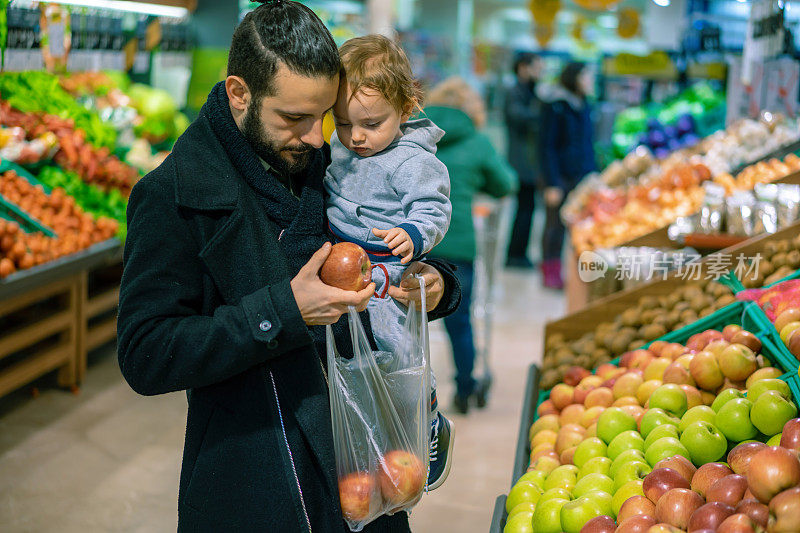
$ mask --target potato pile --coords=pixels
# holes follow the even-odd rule
[[[800,234],[791,239],[766,242],[760,254],[761,258],[755,275],[742,273],[742,284],[747,288],[758,288],[775,282],[795,272],[800,266]]]
[[[548,390],[561,381],[570,367],[575,366],[591,369],[608,362],[628,351],[637,349],[673,330],[681,328],[734,302],[735,298],[728,287],[713,281],[690,282],[680,289],[663,296],[643,296],[636,305],[623,312],[612,321],[599,324],[595,330],[575,340],[566,340],[562,334],[552,335],[546,342],[540,385],[541,389]]]

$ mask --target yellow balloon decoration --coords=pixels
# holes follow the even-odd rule
[[[589,10],[594,11],[598,11],[607,9],[613,7],[621,1],[619,0],[574,0],[574,3],[583,8]]]
[[[638,34],[640,27],[640,17],[639,12],[634,9],[629,7],[626,7],[619,10],[617,32],[620,37],[626,39],[632,38]]]
[[[529,0],[528,6],[537,25],[547,23],[552,25],[558,12],[561,7],[561,0]]]

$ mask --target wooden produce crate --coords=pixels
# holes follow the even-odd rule
[[[72,275],[40,286],[33,290],[0,301],[0,397],[24,385],[53,370],[58,370],[58,382],[60,386],[73,387],[77,385],[77,354],[79,293],[79,275]]]
[[[83,381],[86,373],[88,352],[116,338],[117,314],[122,266],[122,262],[113,257],[107,263],[83,272],[80,278],[80,289],[81,299],[79,313],[79,323],[81,327],[79,333],[78,345],[77,376],[79,382]]]

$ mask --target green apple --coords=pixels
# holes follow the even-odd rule
[[[699,421],[703,421],[714,424],[716,413],[710,406],[701,405],[693,407],[686,412],[683,416],[678,427],[680,433],[683,433],[690,424]]]
[[[569,499],[557,498],[554,498],[538,503],[532,519],[533,530],[537,533],[562,533],[561,518],[560,514],[563,506],[569,502]]]
[[[587,497],[579,498],[567,503],[562,506],[560,515],[561,523],[561,528],[564,533],[580,533],[585,523],[595,517],[603,514],[598,504],[593,500]]]
[[[533,483],[542,488],[546,479],[547,475],[545,472],[534,470],[532,470],[527,472],[517,480],[519,482],[524,481]]]
[[[618,515],[621,507],[625,501],[634,496],[640,495],[644,497],[643,486],[643,482],[640,480],[634,480],[626,483],[615,492],[612,498],[612,509],[615,517]]]
[[[535,531],[532,520],[535,513],[532,511],[524,510],[513,515],[509,515],[506,521],[506,525],[503,530],[503,533],[534,533]]]
[[[779,379],[765,379],[755,382],[747,391],[747,399],[755,404],[761,394],[769,390],[778,391],[784,398],[789,399],[791,398],[791,391],[787,383]]]
[[[589,474],[578,480],[573,489],[572,494],[575,499],[585,495],[587,493],[596,490],[610,493],[613,492],[614,482],[611,478],[606,475],[597,473]]]
[[[626,431],[634,430],[638,427],[635,418],[619,408],[612,407],[605,410],[600,416],[597,422],[597,435],[604,443],[608,444],[619,434]]]
[[[714,425],[722,432],[729,441],[737,443],[754,438],[758,433],[758,429],[752,424],[750,415],[752,407],[752,403],[748,400],[744,398],[733,398],[723,404],[717,412]]]
[[[573,464],[579,468],[580,468],[589,460],[596,457],[605,457],[607,448],[606,444],[599,437],[591,437],[580,442],[576,448],[573,458]]]
[[[798,411],[796,406],[777,391],[773,390],[769,390],[762,393],[754,403],[750,414],[751,420],[756,428],[766,435],[771,436],[781,432],[785,424],[791,419],[797,416]]]
[[[658,426],[668,424],[673,425],[677,428],[679,424],[680,420],[670,415],[665,411],[663,409],[650,407],[641,418],[641,423],[640,432],[643,437],[647,438],[652,430]]]
[[[669,383],[663,385],[655,390],[652,394],[649,400],[649,405],[650,409],[657,408],[662,409],[670,415],[680,418],[686,411],[688,407],[688,400],[685,392],[681,389],[679,385],[673,383]]]
[[[661,424],[663,425],[656,426],[648,435],[644,442],[644,447],[645,451],[657,440],[664,437],[670,437],[679,438],[680,434],[677,427],[671,424]]]
[[[645,458],[648,464],[652,467],[661,460],[676,455],[680,455],[691,461],[690,454],[683,444],[677,439],[673,437],[664,437],[651,444],[645,454]]]
[[[613,460],[623,452],[630,449],[637,449],[644,452],[644,440],[637,430],[629,430],[621,433],[614,438],[609,444],[607,448],[607,456]]]
[[[571,491],[577,480],[578,467],[571,465],[561,465],[551,472],[546,479],[543,489],[545,490],[549,490],[553,488],[562,488]]]
[[[514,515],[518,513],[527,511],[533,513],[535,510],[536,504],[529,502],[521,502],[514,507],[508,514],[509,518]]]
[[[615,478],[620,468],[625,464],[634,461],[645,461],[645,454],[639,450],[627,450],[619,455],[612,463],[609,472],[609,476],[613,479]]]
[[[529,502],[536,504],[543,491],[542,489],[532,482],[522,481],[518,481],[512,488],[506,500],[506,510],[509,512],[517,505],[523,502]]]
[[[555,489],[551,489],[544,492],[539,499],[537,503],[537,506],[548,500],[553,499],[562,499],[571,500],[572,498],[571,492],[565,489],[561,488],[557,488]]]
[[[724,404],[731,400],[735,399],[744,398],[744,392],[734,388],[728,388],[718,394],[711,406],[714,411],[718,413]]]
[[[578,481],[587,475],[594,473],[598,473],[608,476],[612,462],[608,457],[594,457],[586,462],[579,470]]]
[[[769,446],[779,446],[782,435],[782,432],[781,432],[769,438],[765,443]]]
[[[595,490],[587,493],[582,497],[588,498],[596,502],[600,507],[603,514],[614,518],[615,516],[612,506],[612,494],[608,492]]]
[[[708,422],[703,420],[699,420],[690,424],[681,434],[680,441],[686,448],[689,452],[692,462],[698,467],[704,464],[717,461],[726,455],[727,447],[727,441],[725,436],[715,426]]]
[[[642,480],[653,470],[649,465],[642,461],[632,461],[622,465],[618,471],[614,480],[614,492],[623,486],[626,482],[637,480]]]

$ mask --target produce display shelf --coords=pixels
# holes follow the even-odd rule
[[[40,181],[27,170],[23,167],[13,162],[6,160],[0,160],[0,174],[10,171],[14,171],[16,174],[25,179],[32,185],[42,187],[45,193],[50,194],[51,188]]]
[[[507,513],[505,507],[507,495],[503,494],[496,498],[489,530],[490,533],[502,533],[506,523]]]
[[[511,487],[520,476],[524,474],[528,466],[530,453],[528,436],[530,427],[536,417],[536,409],[542,400],[540,395],[538,386],[539,382],[539,370],[537,365],[531,364],[528,370],[519,430],[511,483]]]
[[[40,232],[49,237],[55,237],[56,235],[54,231],[29,215],[19,207],[0,195],[0,212],[4,214],[4,218],[16,221],[20,226],[25,228],[26,233]]]
[[[799,140],[783,146],[755,160],[742,164],[731,171],[730,174],[734,176],[738,174],[750,165],[752,165],[775,158],[776,159],[782,159],[786,156],[792,153],[796,153],[800,148],[800,140]]]

